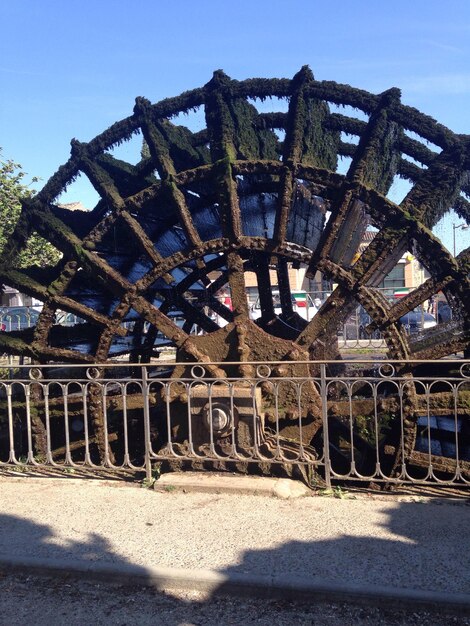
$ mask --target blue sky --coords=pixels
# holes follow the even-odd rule
[[[402,101],[430,115],[457,132],[470,134],[470,0],[395,0],[381,3],[370,0],[338,0],[332,4],[313,0],[238,0],[234,2],[207,0],[20,0],[0,0],[0,143],[4,157],[19,161],[31,176],[38,176],[45,182],[68,157],[71,137],[86,142],[117,120],[132,114],[135,96],[142,95],[154,102],[208,82],[214,69],[221,68],[237,80],[255,76],[291,77],[304,64],[310,65],[316,78],[344,82],[376,93],[396,85],[402,89]],[[452,216],[438,232],[448,247],[452,246]],[[456,230],[457,249],[470,245],[470,230]],[[88,190],[78,184],[70,193],[84,197],[66,197],[87,202]]]

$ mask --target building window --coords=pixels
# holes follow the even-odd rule
[[[396,289],[405,287],[405,264],[399,262],[392,270],[384,279],[381,284],[380,287],[385,290],[385,295],[393,295],[394,290]]]

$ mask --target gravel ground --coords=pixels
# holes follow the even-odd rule
[[[186,593],[172,596],[141,588],[113,587],[71,580],[65,581],[52,580],[33,577],[9,576],[0,579],[0,626],[12,626],[30,624],[37,626],[82,626],[90,624],[94,626],[154,626],[158,625],[179,626],[223,626],[227,625],[288,626],[296,625],[341,626],[359,625],[366,626],[417,626],[470,625],[470,618],[424,612],[401,612],[368,607],[364,608],[338,604],[311,605],[284,601],[235,599],[218,597],[210,599],[198,593]]]
[[[441,592],[470,593],[470,569],[468,565],[468,551],[462,549],[468,535],[470,508],[464,501],[456,504],[448,501],[390,497],[346,499],[315,497],[287,500],[256,496],[246,496],[172,493],[159,493],[119,483],[115,486],[100,481],[5,478],[0,480],[0,555],[98,561],[105,563],[130,563],[139,566],[206,569],[229,573],[290,574],[315,580],[421,589]]]

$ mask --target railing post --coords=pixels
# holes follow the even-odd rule
[[[327,488],[331,488],[331,469],[329,445],[328,420],[327,395],[326,370],[326,364],[322,363],[320,366],[320,376],[321,398],[321,407],[323,427],[323,454],[325,469],[325,481]]]
[[[150,481],[152,477],[152,470],[150,454],[151,454],[150,427],[149,393],[148,380],[148,374],[146,366],[141,365],[142,379],[143,409],[144,420],[145,456],[145,464],[146,478]]]
[[[14,428],[13,424],[14,420],[13,412],[12,397],[12,384],[6,385],[7,403],[8,422],[9,436],[9,442],[10,446],[8,462],[11,463],[17,463],[15,447],[14,432]]]

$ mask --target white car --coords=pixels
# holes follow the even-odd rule
[[[319,298],[312,299],[306,292],[292,292],[292,304],[294,312],[307,321],[310,321],[318,311],[321,306],[321,302]],[[256,301],[250,308],[250,318],[255,320],[261,317],[261,311],[260,300],[258,297]],[[274,311],[277,316],[280,316],[282,312],[280,301],[279,293],[275,292],[273,293]]]

